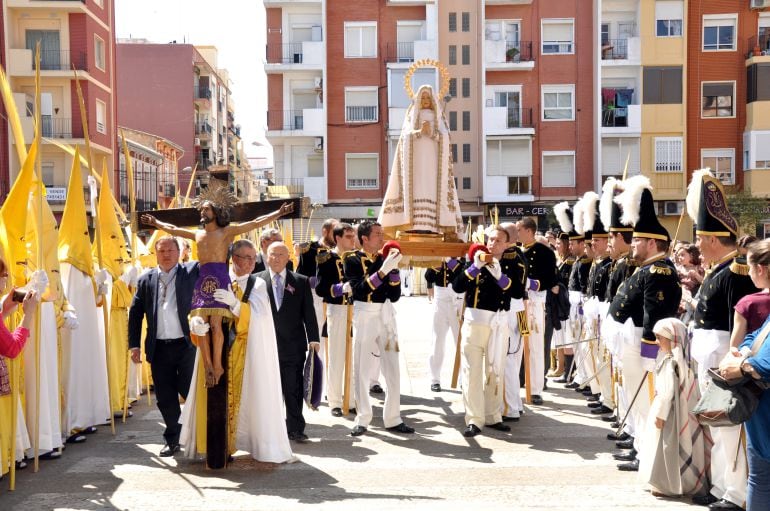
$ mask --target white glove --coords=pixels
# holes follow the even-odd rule
[[[347,295],[351,295],[352,293],[352,287],[350,283],[349,282],[345,282],[342,287],[342,290],[343,294]]]
[[[192,334],[199,336],[203,336],[207,334],[209,330],[209,324],[204,321],[202,317],[198,316],[193,316],[190,320],[190,330]]]
[[[121,281],[123,281],[127,286],[132,287],[136,287],[137,282],[138,270],[135,266],[129,266],[123,274],[119,277]]]
[[[105,284],[98,285],[97,288],[97,295],[105,296],[109,293],[109,288],[108,284],[104,283]]]
[[[109,275],[106,269],[102,269],[95,272],[95,274],[94,279],[97,286],[101,286],[107,282]]]
[[[79,325],[78,319],[76,313],[68,310],[63,312],[63,327],[67,329],[72,330],[77,329]]]
[[[485,252],[481,250],[477,250],[475,254],[474,255],[474,264],[477,268],[481,268],[485,266],[487,263],[481,260],[482,257]]]
[[[384,261],[380,270],[385,274],[387,274],[394,270],[398,268],[398,265],[402,257],[401,253],[392,249]]]
[[[239,301],[235,295],[230,288],[226,289],[218,289],[214,291],[213,295],[214,299],[218,301],[227,305],[232,309]]]
[[[90,175],[88,177],[88,183],[90,194],[90,203],[92,215],[92,218],[96,218],[96,207],[98,203],[98,192],[96,179]]]
[[[45,271],[43,270],[36,270],[31,276],[27,287],[33,290],[40,295],[44,293],[49,283],[49,280]]]
[[[497,260],[493,260],[493,262],[488,264],[486,267],[491,275],[495,280],[499,280],[502,276],[502,270],[500,264]]]
[[[656,359],[654,359],[646,357],[642,357],[642,368],[646,371],[652,373],[655,371],[656,363]]]

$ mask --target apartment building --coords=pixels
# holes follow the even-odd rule
[[[218,52],[214,46],[195,46],[188,44],[155,44],[142,40],[120,40],[117,46],[118,78],[121,92],[118,103],[118,117],[121,125],[153,134],[170,141],[182,148],[183,156],[176,164],[179,174],[173,183],[164,183],[158,193],[158,202],[165,205],[177,193],[186,193],[194,168],[195,178],[191,195],[197,194],[201,186],[206,186],[210,177],[233,183],[233,177],[242,160],[236,148],[240,146],[240,127],[235,124],[235,114],[227,71],[218,67]]]
[[[3,61],[17,108],[20,113],[25,138],[28,143],[33,137],[34,99],[34,49],[39,41],[41,49],[41,119],[43,140],[41,153],[43,178],[54,215],[59,217],[63,211],[72,158],[67,152],[54,145],[53,140],[69,145],[84,145],[85,139],[72,68],[77,69],[88,116],[89,138],[95,165],[99,170],[104,160],[111,172],[118,168],[116,145],[115,65],[114,4],[113,0],[64,0],[53,2],[43,2],[31,0],[3,0],[2,5],[2,34],[1,38]],[[2,176],[2,194],[7,193],[8,183],[12,183],[20,167],[6,121],[0,129],[0,169]]]

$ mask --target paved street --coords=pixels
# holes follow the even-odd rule
[[[355,439],[348,434],[353,420],[332,417],[325,406],[316,412],[305,411],[311,443],[295,446],[297,463],[280,466],[258,463],[243,455],[224,471],[208,471],[202,462],[157,457],[162,442],[160,413],[144,401],[134,407],[134,416],[125,424],[120,424],[114,438],[104,426],[84,444],[69,446],[59,461],[41,461],[41,472],[33,475],[31,466],[18,474],[17,491],[9,494],[7,480],[0,481],[0,509],[56,509],[187,510],[210,509],[234,510],[333,509],[337,510],[386,509],[546,509],[637,510],[648,509],[698,509],[680,501],[655,499],[636,483],[635,474],[618,472],[608,450],[607,426],[589,414],[583,399],[574,392],[562,389],[545,393],[545,406],[528,408],[521,421],[514,424],[512,434],[487,431],[471,440],[463,437],[462,397],[458,391],[430,392],[427,374],[431,310],[425,297],[403,298],[398,304],[402,362],[402,410],[405,421],[417,429],[417,434],[408,436],[391,434],[381,428],[381,403],[375,399],[375,419],[367,435]],[[447,360],[445,384],[448,388],[450,364]]]

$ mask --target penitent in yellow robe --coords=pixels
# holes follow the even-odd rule
[[[15,441],[11,440],[12,430],[13,402],[12,397],[12,393],[0,397],[0,475],[4,475],[10,471],[10,463],[15,457]],[[15,360],[3,357],[9,371],[10,384],[12,388],[15,383],[23,387],[20,373],[22,365],[21,355]],[[11,315],[6,322],[6,326],[12,331],[16,328],[17,319],[16,315]]]
[[[116,279],[113,284],[109,323],[109,340],[110,344],[109,357],[110,392],[112,409],[113,413],[122,410],[126,393],[128,353],[128,309],[132,300],[132,295],[127,285],[121,279]]]
[[[231,455],[236,451],[235,442],[238,423],[239,408],[242,389],[248,329],[250,318],[250,309],[247,304],[242,304],[240,311],[240,316],[236,321],[236,338],[229,351],[227,372],[228,382],[228,451]],[[196,428],[196,449],[199,454],[206,454],[207,426],[207,390],[205,386],[205,373],[202,358],[198,356],[199,364],[196,383],[196,408],[195,412]],[[243,294],[240,290],[235,290],[236,295],[240,301]]]

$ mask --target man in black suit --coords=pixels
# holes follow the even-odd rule
[[[320,346],[318,326],[313,303],[312,290],[308,278],[287,269],[289,261],[289,249],[283,242],[275,242],[267,248],[267,263],[268,269],[258,274],[267,284],[276,334],[281,381],[286,410],[286,423],[289,439],[302,443],[308,439],[304,432],[305,422],[302,412],[303,404],[303,369],[308,346],[317,352]]]
[[[164,433],[165,445],[159,456],[171,456],[179,450],[180,418],[181,410],[178,396],[187,397],[193,371],[196,350],[190,341],[188,318],[191,306],[194,286],[198,276],[198,263],[178,264],[180,252],[178,241],[172,235],[159,238],[155,245],[158,267],[147,271],[138,279],[137,288],[129,312],[129,347],[134,363],[140,363],[140,347],[143,318],[147,318],[147,332],[145,342],[145,355],[151,367],[158,407],[167,426]]]

